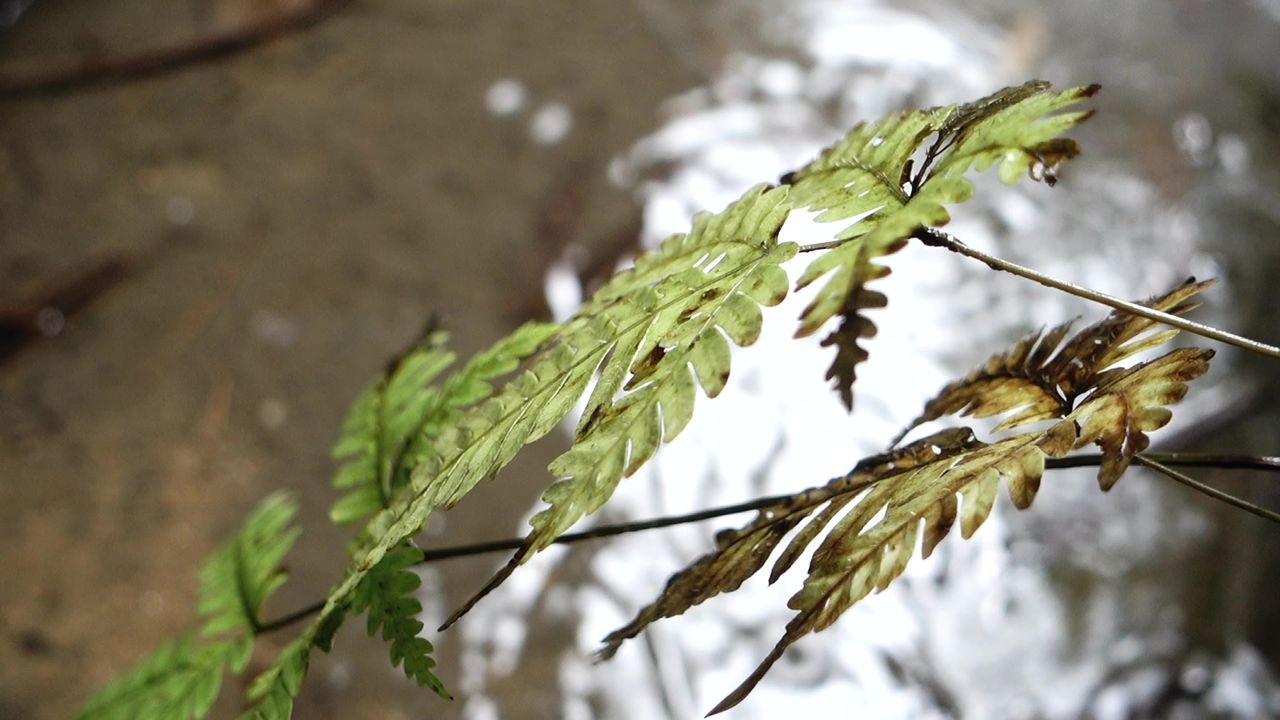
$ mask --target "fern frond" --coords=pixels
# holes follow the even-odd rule
[[[1150,441],[1146,433],[1159,429],[1168,423],[1173,414],[1165,406],[1181,401],[1188,390],[1187,383],[1205,373],[1214,352],[1208,349],[1182,348],[1131,368],[1115,369],[1102,373],[1096,387],[1079,407],[1058,428],[1063,434],[1069,430],[1075,432],[1074,449],[1096,444],[1104,455],[1098,474],[1099,485],[1103,491],[1110,490],[1128,467],[1133,457],[1147,448]]]
[[[1108,371],[1081,405],[1047,431],[1025,433],[930,463],[876,486],[836,523],[814,553],[804,587],[791,598],[787,606],[797,611],[780,640],[752,674],[711,712],[717,713],[740,703],[789,646],[805,635],[825,629],[855,603],[874,591],[883,590],[904,571],[919,541],[925,558],[945,536],[959,516],[962,537],[967,539],[981,526],[993,508],[1001,479],[1006,483],[1011,501],[1019,510],[1029,507],[1038,488],[1047,457],[1062,457],[1072,450],[1095,442],[1105,455],[1098,476],[1104,490],[1109,489],[1148,442],[1145,432],[1164,426],[1172,415],[1165,405],[1175,403],[1186,394],[1186,382],[1206,372],[1212,352],[1201,349],[1178,349],[1146,364]],[[883,511],[881,519],[868,527],[868,523]]]
[[[202,567],[199,574],[201,589],[197,612],[206,619],[202,632],[204,637],[213,637],[228,632],[238,633],[249,642],[260,627],[259,612],[266,599],[287,579],[279,564],[298,537],[300,529],[290,526],[296,513],[296,503],[284,493],[276,493],[263,500],[247,517],[241,530],[211,556]]]
[[[741,348],[753,344],[759,337],[763,320],[760,307],[777,305],[787,295],[789,280],[779,265],[795,255],[796,245],[777,242],[777,235],[790,210],[786,189],[757,188],[720,214],[697,216],[691,233],[669,238],[658,254],[637,265],[636,276],[649,278],[630,294],[639,308],[618,307],[613,311],[619,319],[652,307],[649,322],[636,323],[621,340],[602,368],[602,379],[593,392],[576,434],[575,446],[550,464],[550,473],[563,479],[551,486],[542,498],[552,506],[532,518],[533,531],[526,541],[530,553],[543,549],[584,515],[594,511],[610,496],[621,478],[632,474],[652,456],[660,442],[671,442],[683,429],[693,413],[695,379],[709,399],[723,391],[730,372],[730,341]],[[653,267],[667,267],[666,274],[653,274]],[[630,377],[618,393],[622,378]],[[688,258],[699,258],[688,268]],[[633,276],[621,284],[634,284]]]
[[[715,596],[736,590],[763,567],[786,536],[821,506],[823,510],[793,538],[779,555],[770,574],[770,583],[774,582],[797,560],[804,550],[837,514],[869,487],[929,463],[944,460],[976,446],[971,432],[966,428],[946,430],[885,454],[863,459],[852,471],[821,486],[798,493],[775,505],[761,509],[753,520],[742,528],[721,530],[716,536],[716,548],[670,578],[659,597],[640,611],[632,621],[607,635],[596,657],[605,660],[613,656],[625,640],[633,638],[658,619],[677,616]]]
[[[997,432],[1044,420],[1063,417],[1074,407],[1077,399],[1102,377],[1101,371],[1122,361],[1143,350],[1163,344],[1177,334],[1177,330],[1167,328],[1132,342],[1154,325],[1153,321],[1122,311],[1114,311],[1103,320],[1078,332],[1064,343],[1072,323],[1067,323],[1029,334],[1007,351],[995,355],[964,378],[946,386],[925,405],[924,411],[895,437],[891,444],[895,445],[916,427],[947,415],[970,416],[982,419],[1013,412],[993,429]],[[1149,299],[1143,305],[1178,315],[1185,314],[1199,306],[1192,298],[1215,282],[1189,280],[1167,294]]]
[[[555,344],[538,355],[529,368],[491,398],[469,410],[434,442],[434,452],[413,470],[409,489],[367,525],[352,565],[328,597],[321,619],[345,611],[357,586],[392,548],[421,530],[432,510],[450,507],[481,480],[504,467],[521,447],[545,435],[568,414],[600,368],[604,369],[588,403],[588,421],[580,431],[579,445],[590,442],[609,456],[599,477],[621,476],[647,458],[661,438],[675,437],[692,412],[693,380],[687,368],[690,363],[708,395],[718,392],[728,374],[727,344],[720,332],[742,346],[754,341],[759,332],[759,304],[776,303],[786,291],[785,275],[775,266],[795,253],[795,244],[779,244],[775,236],[790,207],[785,189],[767,190],[755,187],[719,214],[700,214],[691,233],[667,240],[657,257],[638,260],[637,272],[608,284],[586,310],[563,327]],[[596,507],[606,494],[593,489],[589,498],[576,497],[553,513],[557,523]],[[639,374],[621,400],[613,400],[629,374]],[[628,434],[621,464],[616,451],[618,433]],[[653,413],[661,405],[664,423],[655,434]]]
[[[135,667],[93,696],[82,709],[79,718],[98,720],[146,718],[177,720],[205,717],[218,695],[225,667],[240,673],[250,660],[254,636],[260,627],[258,615],[263,603],[285,579],[278,564],[297,538],[298,529],[290,526],[296,513],[296,505],[285,493],[276,493],[263,500],[248,516],[240,530],[205,561],[199,573],[200,592],[197,610],[205,621],[200,634],[207,641],[198,645],[186,634],[168,642],[138,662]]]
[[[189,635],[185,634],[163,644],[110,684],[97,692],[88,700],[77,716],[78,720],[183,720],[206,717],[219,693],[225,666],[237,662],[242,668],[244,655],[238,643],[228,641],[198,646],[193,645]]]
[[[343,425],[341,436],[331,453],[335,460],[347,459],[333,479],[333,487],[350,491],[333,504],[329,517],[337,524],[347,524],[364,518],[386,507],[403,478],[398,460],[406,444],[420,427],[422,416],[440,405],[439,390],[428,385],[454,361],[454,355],[442,348],[447,336],[442,332],[431,333],[423,344],[408,353],[371,384],[353,404]]]
[[[241,716],[241,720],[289,720],[292,715],[293,701],[301,690],[302,682],[309,666],[310,654],[317,626],[313,626],[282,649],[271,666],[252,681],[246,695],[247,700],[254,704]]]
[[[423,551],[407,542],[393,550],[366,576],[354,593],[350,610],[356,613],[367,612],[367,629],[370,636],[377,636],[381,630],[382,639],[391,643],[390,654],[393,667],[402,665],[405,675],[421,686],[429,688],[444,699],[453,699],[440,680],[432,671],[436,663],[431,655],[434,649],[431,643],[418,635],[425,626],[416,618],[422,611],[422,604],[411,594],[421,585],[421,579],[409,569],[423,559]]]
[[[1028,337],[988,363],[992,375],[1018,380],[1007,399],[987,408],[978,392],[957,407],[991,415],[1021,409],[1017,423],[1005,422],[1004,430],[1036,420],[1058,419],[1051,427],[980,443],[968,427],[947,429],[895,450],[863,460],[850,473],[764,509],[746,527],[717,535],[717,548],[671,578],[660,596],[627,624],[606,637],[599,656],[610,657],[624,641],[658,619],[678,615],[713,596],[736,589],[776,555],[769,582],[784,574],[822,533],[825,537],[814,551],[803,587],[788,602],[796,613],[779,642],[751,676],[713,710],[713,714],[739,703],[790,645],[803,636],[829,627],[843,612],[870,593],[885,588],[904,571],[918,544],[927,558],[958,520],[963,538],[969,538],[990,515],[1002,478],[1017,509],[1031,506],[1048,458],[1058,458],[1093,443],[1102,449],[1099,483],[1107,490],[1149,441],[1146,433],[1163,426],[1172,417],[1167,407],[1184,397],[1188,382],[1206,372],[1213,351],[1183,348],[1128,368],[1115,365],[1136,353],[1168,341],[1174,333],[1142,334],[1152,323],[1117,313],[1063,342],[1067,326]],[[1183,313],[1195,305],[1190,299],[1208,284],[1191,282],[1149,303]],[[1053,404],[1041,403],[1052,394]],[[787,535],[792,539],[778,550]]]
[[[408,484],[411,471],[431,453],[434,440],[461,416],[462,409],[488,397],[493,391],[490,381],[512,371],[557,331],[558,325],[547,323],[528,323],[484,352],[477,354],[461,369],[435,388],[430,384],[455,361],[455,354],[444,349],[448,334],[438,331],[395,363],[356,400],[344,424],[342,436],[332,452],[335,459],[349,458],[332,481],[336,488],[351,490],[330,510],[333,522],[344,524],[363,519],[389,506],[393,497]]]
[[[972,104],[893,114],[875,123],[860,125],[808,165],[782,179],[792,185],[794,204],[818,211],[818,222],[855,221],[836,235],[842,242],[810,264],[796,284],[801,289],[827,276],[825,284],[803,312],[797,338],[811,335],[839,315],[840,326],[822,342],[837,347],[837,356],[827,373],[850,409],[857,365],[868,357],[860,341],[875,335],[876,327],[862,312],[885,305],[884,295],[867,290],[867,284],[890,273],[875,260],[898,251],[919,226],[941,226],[950,220],[944,205],[968,200],[974,189],[963,175],[970,169],[984,170],[1001,161],[1000,178],[1010,183],[1026,172],[1037,179],[1053,183],[1058,164],[1079,152],[1073,141],[1056,137],[1089,116],[1080,112],[1053,114],[1094,94],[1096,86],[1071,88],[1055,95],[1043,81],[1005,89]],[[925,150],[918,168],[913,157]],[[923,145],[931,135],[935,140],[926,150]]]
[[[632,474],[653,455],[659,445],[677,437],[692,416],[697,386],[711,399],[724,389],[730,370],[730,341],[741,347],[754,343],[762,330],[762,306],[776,305],[787,295],[788,278],[779,265],[795,255],[795,244],[777,242],[777,235],[790,210],[787,189],[758,186],[717,215],[699,214],[689,234],[670,237],[657,254],[640,259],[634,271],[607,285],[585,310],[592,328],[603,324],[614,341],[577,430],[574,446],[551,463],[549,472],[561,478],[542,495],[549,506],[531,519],[532,531],[507,565],[444,624],[445,628],[506,578],[518,566],[551,543],[584,515],[595,511],[609,498],[622,478]]]

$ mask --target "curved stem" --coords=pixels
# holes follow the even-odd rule
[[[1208,496],[1259,517],[1280,524],[1280,513],[1256,505],[1207,485],[1165,465],[1149,456],[1135,455],[1134,461]]]
[[[590,530],[560,535],[553,544],[568,544],[640,531],[691,523],[760,509],[786,501],[792,494],[763,497],[740,503],[679,515],[599,526]],[[1258,470],[1280,473],[1280,457],[1224,454],[1169,452],[1165,453],[1147,453],[1135,457],[1135,461],[1162,472],[1175,473],[1169,466],[1208,467],[1227,469]],[[425,555],[419,564],[517,549],[523,544],[525,538],[519,537],[423,551]],[[1213,497],[1255,514],[1280,522],[1280,516],[1205,485],[1180,473],[1169,476]],[[289,626],[321,611],[325,605],[323,600],[273,620],[260,623],[255,634],[264,634]],[[1046,469],[1061,469],[1099,466],[1104,456],[1095,453],[1078,455],[1060,459],[1046,458]]]
[[[982,262],[994,270],[1008,272],[1048,287],[1167,325],[1197,335],[1280,360],[1280,348],[1247,338],[1077,285],[1061,281],[1032,269],[1010,262],[975,249],[948,234],[933,228],[921,228],[914,233],[915,238],[930,246],[943,248]],[[805,246],[801,251],[823,248],[815,246]]]

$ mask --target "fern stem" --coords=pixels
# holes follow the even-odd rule
[[[1171,466],[1211,468],[1239,470],[1256,470],[1280,473],[1280,456],[1256,456],[1209,453],[1174,452],[1148,452],[1141,454],[1144,458]],[[1061,469],[1081,467],[1097,467],[1101,462],[1102,454],[1083,454],[1060,458],[1046,458],[1046,469]]]
[[[1280,457],[1203,453],[1148,453],[1136,456],[1137,460],[1161,472],[1177,473],[1176,479],[1217,499],[1280,523],[1280,516],[1210,487],[1173,470],[1166,466],[1205,467],[1266,471],[1280,473]],[[690,523],[761,509],[784,501],[793,495],[763,497],[741,503],[713,508],[687,514],[600,526],[593,529],[559,536],[553,544],[567,544]],[[423,551],[422,564],[450,559],[518,549],[525,539],[518,537]],[[285,628],[323,610],[325,603],[320,601],[274,620],[257,624],[256,636]],[[1062,458],[1046,458],[1046,469],[1062,469],[1098,466],[1104,457],[1100,454],[1083,454]]]
[[[1280,348],[1247,338],[1077,285],[1059,280],[1034,270],[988,254],[973,248],[947,233],[931,228],[924,227],[917,230],[913,236],[926,245],[943,248],[982,262],[994,270],[1007,272],[1057,290],[1183,330],[1187,332],[1280,360]],[[801,252],[822,248],[829,243],[822,243],[817,246],[803,246]]]
[[[1147,467],[1214,499],[1280,525],[1280,513],[1258,506],[1243,499],[1221,491],[1165,465],[1150,457],[1139,454],[1134,457],[1134,461]]]

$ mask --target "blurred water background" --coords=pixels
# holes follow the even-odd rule
[[[686,227],[694,210],[720,207],[747,187],[796,166],[855,122],[903,107],[965,101],[1036,76],[1064,86],[1099,81],[1098,116],[1074,134],[1086,148],[1055,188],[980,182],[978,199],[958,211],[951,230],[969,243],[1106,292],[1144,298],[1190,275],[1223,277],[1200,317],[1274,343],[1280,331],[1270,300],[1280,225],[1280,12],[1274,2],[911,3],[723,0],[690,5],[648,0],[603,5],[353,1],[319,24],[247,52],[134,81],[0,98],[0,304],[22,310],[62,282],[104,265],[121,269],[80,313],[45,320],[0,364],[0,495],[4,588],[0,717],[65,717],[87,692],[190,618],[193,564],[271,487],[300,491],[307,531],[278,609],[304,604],[334,579],[344,535],[326,527],[328,448],[347,400],[436,311],[465,352],[482,346],[528,315],[569,312],[580,289],[633,250]],[[954,538],[892,588],[791,650],[735,717],[818,716],[1012,718],[1263,718],[1279,716],[1280,626],[1273,615],[1280,547],[1276,530],[1136,471],[1104,497],[1088,472],[1052,474],[1027,514],[1003,506],[971,542]],[[547,552],[440,643],[444,676],[460,695],[449,707],[407,685],[356,628],[314,666],[297,717],[699,717],[754,666],[781,633],[789,590],[756,584],[653,628],[606,665],[589,662],[598,639],[654,596],[667,576],[709,547],[712,525]],[[736,355],[732,384],[647,471],[627,481],[603,518],[648,517],[815,485],[882,447],[931,391],[1031,328],[1099,310],[931,249],[898,254],[852,417],[820,382],[826,351],[790,340],[795,302],[769,313],[760,346]],[[35,75],[234,29],[307,4],[303,0],[86,3],[46,0],[0,5],[0,79],[14,86]],[[1277,443],[1275,368],[1224,352],[1157,442],[1167,447],[1274,454]],[[424,542],[441,545],[519,534],[562,438],[548,443],[433,527]],[[492,566],[482,559],[433,567],[423,574],[428,626],[480,584]],[[1240,472],[1199,475],[1263,503],[1280,501],[1274,481]]]

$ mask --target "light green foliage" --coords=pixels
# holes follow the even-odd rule
[[[972,184],[962,176],[971,168],[983,170],[1001,161],[1000,177],[1010,183],[1025,173],[1052,184],[1059,163],[1079,152],[1074,142],[1056,137],[1088,117],[1088,112],[1055,113],[1092,95],[1096,87],[1079,87],[1052,94],[1047,83],[1035,82],[1006,89],[971,104],[895,114],[877,122],[860,125],[808,165],[783,179],[792,184],[794,204],[819,212],[817,219],[824,222],[856,220],[837,235],[845,241],[812,262],[797,281],[801,288],[826,277],[825,284],[803,312],[797,337],[812,335],[838,315],[842,323],[822,343],[837,347],[837,355],[827,374],[850,409],[857,365],[868,357],[860,342],[874,335],[877,328],[862,312],[886,304],[885,296],[866,287],[869,282],[888,275],[889,269],[874,260],[898,251],[920,226],[938,227],[950,221],[945,205],[965,201],[973,194]]]
[[[422,604],[411,594],[421,585],[421,580],[410,568],[422,560],[423,552],[407,542],[393,550],[366,576],[354,593],[350,610],[356,613],[367,613],[367,630],[372,637],[381,633],[383,640],[391,642],[390,655],[393,666],[402,665],[406,676],[445,699],[453,699],[437,676],[432,671],[436,663],[431,656],[434,647],[428,640],[417,636],[425,626],[415,618],[422,612]]]
[[[247,665],[260,621],[258,615],[263,603],[285,579],[278,565],[298,536],[297,527],[291,527],[297,505],[281,492],[267,498],[250,513],[240,531],[207,559],[200,572],[200,592],[198,611],[204,622],[201,634],[205,641],[197,644],[186,633],[141,660],[133,669],[93,696],[79,715],[84,720],[100,720],[146,718],[177,720],[205,717],[218,695],[225,666],[238,673]]]
[[[344,524],[363,519],[389,505],[391,496],[407,479],[407,463],[410,441],[420,434],[425,417],[442,406],[440,391],[428,385],[454,361],[454,354],[442,349],[446,337],[444,333],[432,333],[425,343],[411,351],[366,389],[353,405],[343,426],[341,438],[331,453],[335,460],[347,459],[334,477],[333,486],[350,491],[333,505],[330,515],[335,523]]]
[[[217,643],[194,647],[189,636],[185,634],[169,641],[145,657],[126,673],[96,693],[85,705],[78,716],[82,720],[182,720],[205,717],[219,694],[225,665],[238,649],[231,643]]]
[[[687,424],[693,413],[696,380],[710,399],[720,394],[730,373],[730,341],[743,348],[755,342],[762,328],[761,306],[773,306],[785,299],[790,281],[779,265],[795,255],[794,243],[777,243],[777,235],[790,210],[786,188],[768,190],[759,185],[721,213],[696,216],[691,233],[668,238],[656,255],[642,257],[635,269],[611,281],[587,310],[613,320],[620,328],[616,347],[605,362],[577,429],[574,447],[551,463],[549,471],[561,479],[542,498],[552,506],[533,517],[526,555],[546,547],[585,514],[594,512],[612,493],[620,479],[637,471],[653,454],[661,442],[670,442]],[[641,312],[642,321],[621,327]]]
[[[278,566],[300,534],[300,528],[290,526],[296,511],[296,503],[285,494],[277,493],[263,500],[248,516],[242,530],[209,558],[200,571],[201,592],[197,612],[207,619],[202,630],[202,636],[211,637],[232,631],[250,641],[259,628],[259,613],[263,603],[287,578]]]
[[[512,371],[559,328],[551,323],[530,323],[485,351],[480,353],[438,387],[431,383],[456,360],[455,354],[444,349],[448,333],[436,332],[396,362],[362,394],[353,406],[343,427],[342,436],[332,453],[335,459],[346,459],[333,480],[334,487],[350,491],[333,506],[330,517],[340,525],[361,520],[389,506],[393,497],[408,484],[411,470],[421,464],[432,453],[434,440],[461,417],[463,409],[490,396],[493,391],[490,381]]]
[[[317,627],[313,626],[281,650],[271,666],[252,681],[247,693],[247,699],[253,704],[242,716],[241,720],[288,720],[292,715],[293,700],[301,690],[302,682],[308,669],[311,649],[316,642],[315,638]]]
[[[431,511],[453,505],[479,481],[503,468],[524,445],[545,435],[566,416],[601,370],[576,447],[552,467],[563,470],[586,469],[585,476],[547,492],[553,509],[538,518],[526,547],[545,547],[568,525],[600,504],[623,474],[635,471],[663,439],[672,439],[692,414],[695,376],[709,395],[718,393],[728,373],[727,337],[740,346],[752,343],[759,334],[760,304],[775,304],[786,295],[786,277],[777,265],[794,255],[795,245],[778,243],[776,235],[790,208],[786,189],[767,190],[762,186],[751,190],[719,214],[700,214],[691,233],[670,238],[655,255],[639,259],[634,270],[610,281],[562,331],[559,340],[495,396],[468,411],[435,441],[436,453],[414,468],[409,491],[369,523],[357,561],[329,596],[325,616],[344,610],[358,584],[389,550],[421,529]]]
[[[340,469],[335,485],[358,488],[333,507],[335,521],[384,506],[403,506],[414,496],[404,491],[403,473],[437,458],[437,442],[451,446],[441,435],[455,431],[467,408],[492,395],[491,381],[516,369],[521,361],[535,353],[560,328],[550,323],[527,323],[472,359],[437,388],[429,385],[455,358],[442,349],[446,336],[434,332],[423,346],[411,351],[357,400],[344,427],[344,438],[334,450],[335,457],[352,459]],[[271,668],[256,680],[248,696],[258,703],[252,712],[254,718],[287,718],[306,671],[312,645],[327,649],[349,611],[376,608],[384,638],[392,642],[392,662],[402,663],[407,675],[446,698],[448,693],[433,672],[432,647],[427,640],[415,637],[422,627],[413,617],[420,608],[415,599],[404,597],[406,576],[418,581],[411,572],[405,572],[407,556],[420,550],[403,548],[385,556],[381,554],[358,571],[350,571],[339,589],[332,591],[320,616],[304,631],[302,639],[283,650]],[[368,527],[354,545],[354,554],[364,554],[372,532]],[[369,527],[388,514],[384,510]],[[376,507],[367,501],[376,498]]]

